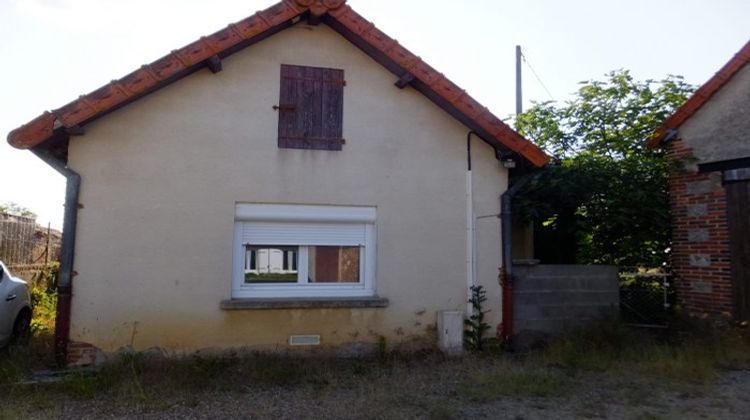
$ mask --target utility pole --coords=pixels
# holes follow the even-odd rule
[[[516,49],[516,116],[523,112],[522,99],[522,73],[521,64],[522,57],[521,46],[517,44]]]
[[[51,224],[52,223],[48,222],[47,233],[47,240],[45,254],[45,268],[49,263],[50,258],[49,251],[50,253],[51,229]]]

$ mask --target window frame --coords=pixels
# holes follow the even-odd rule
[[[232,282],[231,298],[301,298],[370,297],[375,296],[376,282],[376,207],[260,204],[237,203],[235,209]],[[325,223],[333,226],[344,225],[361,225],[364,229],[364,243],[360,245],[360,281],[356,283],[304,283],[299,280],[308,268],[301,248],[315,245],[288,243],[279,246],[299,247],[297,259],[298,283],[245,283],[245,252],[246,246],[243,242],[243,231],[245,224],[260,223],[268,222],[279,223]],[[330,242],[319,246],[333,246]],[[352,246],[343,243],[337,246]]]

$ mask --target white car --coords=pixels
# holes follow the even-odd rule
[[[16,339],[26,338],[29,332],[32,313],[29,293],[27,284],[25,281],[15,277],[11,274],[5,265],[0,260],[0,347],[4,346]]]

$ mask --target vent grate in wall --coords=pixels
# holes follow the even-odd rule
[[[305,346],[320,345],[320,335],[292,335],[289,339],[289,344],[292,346]]]

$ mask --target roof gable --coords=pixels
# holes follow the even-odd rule
[[[648,147],[658,147],[664,140],[670,131],[678,128],[708,102],[711,97],[717,92],[735,75],[746,65],[750,62],[750,41],[748,41],[715,75],[704,84],[680,107],[651,135],[647,141]]]
[[[447,78],[385,34],[345,4],[346,0],[284,0],[268,8],[169,54],[62,107],[43,114],[8,134],[8,143],[17,148],[31,148],[54,138],[58,131],[75,131],[90,122],[202,68],[208,67],[215,71],[220,69],[221,59],[292,25],[302,18],[308,18],[312,23],[323,22],[354,44],[398,77],[397,86],[411,85],[495,147],[516,153],[535,166],[543,166],[550,159],[541,149],[517,133]]]

